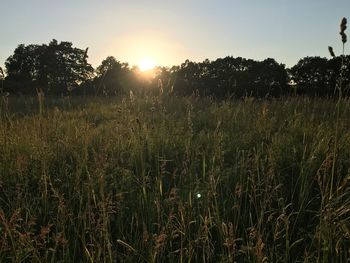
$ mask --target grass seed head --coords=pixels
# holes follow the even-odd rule
[[[341,33],[342,41],[344,44],[347,42],[347,36],[344,32],[342,35]]]
[[[4,72],[2,68],[0,66],[0,79],[3,79],[4,77]]]
[[[344,16],[341,21],[340,28],[340,34],[344,33],[347,28],[347,20]]]
[[[330,45],[328,48],[329,52],[332,57],[335,57],[335,54],[332,47]]]
[[[89,48],[86,48],[83,58],[84,62],[86,60],[88,56],[87,57],[88,49]]]
[[[342,40],[342,41],[344,45],[347,41],[347,34],[346,36],[345,31],[347,28],[347,20],[344,16],[342,20],[341,19],[340,29],[340,33]]]

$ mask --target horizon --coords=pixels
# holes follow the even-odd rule
[[[344,0],[333,3],[313,0],[306,3],[300,0],[292,2],[271,0],[261,3],[256,0],[245,2],[224,0],[219,3],[210,0],[202,1],[197,0],[189,2],[181,1],[175,3],[157,0],[150,3],[134,0],[127,3],[106,0],[102,2],[77,0],[73,3],[66,0],[56,3],[42,3],[38,0],[33,0],[22,3],[18,0],[13,1],[5,0],[2,6],[7,10],[1,22],[10,26],[0,28],[3,39],[0,48],[0,66],[4,66],[6,60],[19,44],[47,44],[53,39],[72,42],[73,46],[82,49],[89,47],[88,61],[95,69],[108,56],[114,56],[118,61],[129,63],[130,66],[139,65],[142,60],[152,60],[156,66],[164,66],[169,67],[183,63],[187,59],[196,62],[200,62],[206,59],[213,60],[227,56],[242,57],[259,61],[270,58],[289,67],[294,66],[302,57],[311,56],[329,57],[327,46],[332,46],[338,52],[341,48],[339,26],[341,18],[349,16],[343,10],[350,10],[350,3]]]

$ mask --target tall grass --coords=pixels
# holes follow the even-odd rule
[[[346,233],[346,239],[349,239],[349,232],[347,228],[342,226],[347,224],[348,218],[340,219],[345,214],[346,216],[349,212],[349,207],[341,205],[345,202],[349,202],[347,189],[346,188],[350,179],[349,175],[339,176],[337,169],[340,161],[339,158],[341,145],[340,136],[340,126],[342,121],[341,117],[343,104],[343,94],[344,68],[345,44],[347,41],[347,36],[345,32],[347,28],[347,20],[344,16],[341,21],[340,26],[340,31],[342,46],[340,73],[335,89],[338,93],[338,98],[335,109],[336,115],[335,133],[329,143],[329,153],[327,158],[322,164],[318,173],[320,187],[322,195],[322,199],[320,213],[320,222],[319,226],[321,234],[319,238],[319,255],[323,255],[321,257],[323,262],[328,262],[334,257],[334,253],[332,253],[332,247],[336,247],[338,251],[338,245],[342,239],[338,240],[339,236],[337,232],[337,228],[345,229]],[[331,174],[330,176],[323,170],[327,170],[327,166],[331,166]],[[331,56],[336,57],[331,46],[329,49]]]
[[[9,99],[1,108],[0,143],[0,262],[76,262],[321,262],[348,262],[350,255],[350,173],[350,143],[349,128],[350,104],[347,99],[341,100],[338,127],[338,143],[334,173],[334,189],[330,191],[330,178],[332,174],[334,133],[337,123],[337,113],[334,108],[336,102],[329,100],[298,98],[265,101],[239,100],[220,102],[193,97],[181,99],[149,97],[141,99],[135,97],[131,100],[104,100],[93,99],[87,104],[76,99],[56,101],[40,98],[41,106],[31,101]]]

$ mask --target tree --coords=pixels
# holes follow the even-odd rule
[[[269,95],[275,97],[282,96],[280,95],[288,94],[287,85],[287,81],[288,77],[287,72],[284,65],[277,63],[273,58],[268,58],[261,62],[256,62],[251,69],[250,77],[253,81],[252,85],[254,92],[255,96],[261,97]]]
[[[290,69],[291,75],[292,80],[297,84],[297,93],[300,94],[310,95],[313,96],[330,95],[334,89],[333,83],[329,81],[331,80],[330,73],[331,73],[328,67],[328,61],[326,58],[316,57],[307,57],[300,59],[297,64]]]
[[[197,63],[186,60],[183,64],[172,73],[175,77],[174,91],[178,94],[185,95],[189,95],[197,91],[201,95],[208,96],[206,95],[222,98],[233,95],[237,97],[247,96],[246,95],[259,97],[263,97],[267,95],[272,96],[281,96],[287,92],[287,72],[283,64],[278,64],[275,60],[270,58],[260,62],[250,59],[246,59],[239,57],[235,58],[231,57],[226,57],[212,61],[206,60],[200,63]]]
[[[27,93],[32,93],[37,89],[41,89],[46,93],[55,95],[64,94],[77,87],[84,81],[92,77],[93,69],[91,65],[87,63],[87,49],[83,50],[78,48],[74,48],[70,42],[62,42],[58,43],[57,40],[53,40],[47,45],[30,45],[26,46],[22,44],[17,47],[14,52],[5,62],[6,69],[8,76],[8,80],[12,82],[13,86],[17,87],[17,91]]]
[[[5,65],[7,74],[6,81],[8,82],[12,92],[35,93],[34,83],[37,79],[37,68],[39,64],[39,45],[31,45],[25,46],[24,44],[20,44],[15,50],[13,55],[12,55],[6,60]]]
[[[180,65],[174,73],[175,75],[174,92],[179,95],[191,95],[196,89],[200,89],[199,84],[199,79],[200,69],[197,63],[186,60],[185,62]]]
[[[127,63],[120,63],[114,56],[109,56],[101,62],[101,65],[97,67],[96,72],[97,75],[94,81],[97,88],[96,94],[102,94],[107,96],[123,94],[127,93],[128,86],[130,78],[130,71]]]
[[[342,95],[347,96],[349,96],[350,92],[350,56],[348,55],[343,57],[341,56],[336,56],[329,60],[328,59],[327,66],[327,72],[328,70],[327,78],[327,82],[328,80],[330,86],[329,91],[333,96],[334,94],[337,86],[341,84],[339,82],[341,77],[342,79]],[[342,70],[342,76],[339,75],[341,74],[341,67],[343,67]]]

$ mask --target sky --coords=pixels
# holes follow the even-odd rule
[[[339,30],[339,24],[342,17],[350,18],[350,0],[185,0],[59,0],[0,0],[0,67],[4,65],[5,61],[19,44],[47,44],[53,39],[72,42],[73,46],[83,49],[89,47],[88,60],[95,68],[108,56],[113,56],[121,62],[127,62],[131,65],[136,65],[144,58],[153,59],[158,66],[179,65],[187,59],[198,62],[206,59],[215,60],[216,58],[228,56],[249,58],[260,60],[271,57],[291,68],[299,59],[308,56],[329,57],[327,48],[330,44],[338,54],[341,49]]]

